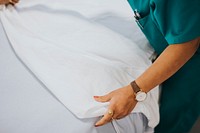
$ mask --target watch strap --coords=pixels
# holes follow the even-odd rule
[[[140,88],[135,81],[134,81],[130,83],[131,86],[135,94],[136,94],[140,91],[142,90]]]

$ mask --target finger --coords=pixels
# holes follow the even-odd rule
[[[16,4],[13,0],[9,0],[9,4],[10,4],[14,6]]]
[[[112,117],[114,113],[114,111],[110,109],[104,114],[104,115],[95,125],[95,127],[101,126],[107,123],[112,121],[113,118]]]
[[[109,106],[108,109],[104,115],[95,125],[96,127],[101,126],[111,121],[112,121],[113,117],[114,116],[116,112],[115,111],[115,104],[114,103],[116,102],[111,101]]]
[[[18,0],[12,0],[13,2],[18,3],[20,1]]]
[[[94,99],[99,102],[106,102],[110,101],[111,97],[111,95],[109,94],[102,96],[94,96]]]
[[[18,3],[18,0],[9,0],[9,4],[16,5],[14,4]]]

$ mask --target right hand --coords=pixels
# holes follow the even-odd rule
[[[10,4],[14,5],[20,1],[18,0],[0,0],[0,5],[5,5]]]
[[[132,88],[131,85],[127,85],[127,86],[117,89],[103,96],[94,96],[94,99],[98,102],[108,102],[110,103],[108,109],[103,116],[97,123],[96,121],[95,127],[101,126],[113,120],[114,119],[120,119],[126,116],[131,113],[131,112],[137,103],[136,99],[135,101],[135,96]]]

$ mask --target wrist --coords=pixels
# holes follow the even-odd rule
[[[137,84],[136,81],[134,81],[130,83],[130,85],[132,89],[133,94],[135,95],[135,99],[139,102],[141,102],[145,100],[147,96],[147,93],[140,88]]]

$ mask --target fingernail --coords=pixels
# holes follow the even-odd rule
[[[98,127],[100,125],[96,125],[95,123],[95,127]]]
[[[92,96],[95,98],[99,98],[99,96]]]

